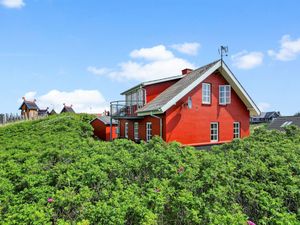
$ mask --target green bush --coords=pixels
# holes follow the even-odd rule
[[[87,115],[64,114],[34,121],[10,125],[0,128],[0,220],[4,224],[78,224],[82,225],[95,224],[245,224],[249,217],[258,224],[300,224],[300,132],[298,128],[290,127],[283,133],[267,130],[263,128],[256,129],[252,136],[243,140],[236,140],[231,143],[215,147],[210,151],[198,151],[191,147],[183,147],[178,143],[167,144],[157,137],[153,138],[149,143],[136,144],[126,140],[116,140],[112,142],[101,142],[92,138],[92,128],[89,124],[91,117]]]

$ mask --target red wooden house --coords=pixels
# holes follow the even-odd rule
[[[182,71],[182,75],[142,83],[122,93],[125,97],[125,101],[117,101],[111,102],[111,116],[118,121],[119,130],[119,137],[126,138],[137,141],[142,140],[148,141],[155,135],[161,136],[166,142],[177,141],[185,145],[192,145],[196,146],[229,142],[236,138],[242,138],[249,135],[249,124],[250,116],[260,115],[260,111],[242,86],[224,62],[220,60],[218,60],[195,70],[186,69]]]
[[[102,140],[109,141],[111,138],[113,139],[117,138],[117,133],[118,125],[117,121],[113,120],[111,120],[110,116],[104,115],[103,115],[96,118],[90,122],[94,129],[94,135],[100,139]],[[110,135],[112,132],[112,137]]]

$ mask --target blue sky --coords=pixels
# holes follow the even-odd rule
[[[290,115],[300,111],[300,76],[298,66],[300,62],[300,16],[299,12],[300,2],[295,0],[273,1],[247,1],[171,0],[149,1],[131,0],[124,1],[72,0],[0,0],[0,91],[1,97],[0,112],[17,112],[21,97],[25,96],[29,99],[36,98],[40,107],[61,108],[63,103],[73,104],[77,111],[100,112],[108,105],[109,101],[122,99],[119,93],[142,81],[180,74],[180,70],[186,67],[196,68],[219,58],[217,49],[221,45],[229,45],[229,54],[225,61],[250,95],[262,110],[278,110],[285,115]]]

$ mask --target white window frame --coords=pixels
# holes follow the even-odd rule
[[[148,142],[152,137],[152,122],[147,122],[146,125],[146,141]]]
[[[202,83],[202,104],[211,104],[211,84],[209,83]]]
[[[138,122],[134,122],[134,139],[137,140],[139,139],[139,123]]]
[[[211,122],[210,125],[210,141],[213,142],[218,142],[219,140],[219,123],[217,122]]]
[[[127,138],[128,138],[128,122],[125,122],[124,133],[124,137]]]
[[[231,86],[229,85],[219,85],[219,104],[222,105],[230,104],[231,102]]]
[[[233,137],[234,139],[239,138],[240,138],[240,122],[234,122],[233,125]]]

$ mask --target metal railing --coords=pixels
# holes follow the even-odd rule
[[[137,115],[136,111],[144,106],[144,102],[142,101],[135,101],[127,102],[123,100],[119,101],[114,101],[110,103],[110,107],[111,117],[114,118],[124,118],[137,117]]]

